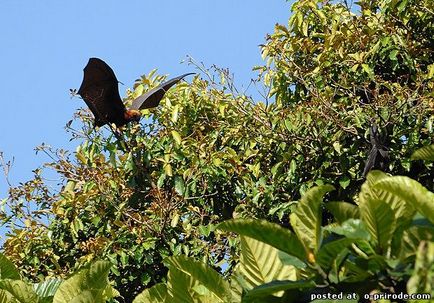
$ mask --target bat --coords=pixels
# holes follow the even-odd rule
[[[118,81],[113,71],[108,64],[98,58],[90,58],[84,69],[84,76],[80,87],[77,93],[82,97],[93,114],[95,119],[94,126],[100,127],[104,125],[113,123],[118,127],[123,126],[132,121],[139,121],[141,116],[140,111],[142,109],[157,107],[167,91],[178,82],[185,77],[195,73],[187,73],[167,81],[145,93],[134,100],[130,109],[127,110],[119,94],[118,85]]]
[[[363,173],[363,177],[366,177],[369,171],[375,168],[380,168],[378,169],[384,170],[387,163],[389,159],[389,155],[388,150],[384,143],[382,141],[377,127],[374,123],[370,128],[370,140],[372,147],[367,161],[365,165]]]

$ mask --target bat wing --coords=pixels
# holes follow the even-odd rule
[[[88,63],[84,69],[84,77],[78,93],[84,100],[94,115],[96,126],[102,126],[108,122],[111,123],[122,124],[124,117],[125,107],[120,97],[118,89],[118,81],[113,71],[103,60],[96,58],[90,58]]]
[[[169,80],[163,83],[157,87],[150,90],[144,94],[135,99],[132,104],[131,109],[137,110],[150,108],[157,107],[162,99],[167,90],[168,90],[174,85],[186,76],[194,74],[195,73],[187,73],[182,75],[175,78]]]
[[[374,147],[376,146],[372,147],[367,161],[366,162],[363,173],[363,177],[367,177],[366,176],[370,170],[374,168],[377,158],[378,151],[376,147]]]

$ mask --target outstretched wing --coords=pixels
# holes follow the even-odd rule
[[[84,100],[94,115],[96,126],[101,126],[107,123],[111,123],[122,124],[124,117],[125,107],[120,97],[118,89],[118,81],[113,71],[103,60],[96,58],[90,58],[88,63],[84,69],[84,76],[83,81],[78,91],[78,93]]]
[[[175,78],[169,80],[163,83],[157,87],[150,90],[144,94],[135,99],[132,103],[131,109],[137,110],[150,108],[157,107],[162,99],[167,90],[168,90],[174,85],[186,76],[194,74],[195,73],[187,73],[182,75]]]

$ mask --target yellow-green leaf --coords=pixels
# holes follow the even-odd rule
[[[182,141],[180,134],[177,131],[173,130],[171,132],[173,138],[178,145],[180,145]]]

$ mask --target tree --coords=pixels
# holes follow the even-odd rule
[[[37,169],[33,180],[11,189],[8,202],[11,212],[2,218],[12,231],[4,246],[5,254],[28,276],[35,280],[41,275],[64,275],[95,259],[104,258],[114,263],[110,276],[126,302],[130,302],[141,290],[165,279],[167,268],[163,261],[165,257],[182,254],[199,259],[222,271],[221,265],[226,264],[224,274],[230,276],[238,259],[239,241],[232,233],[214,228],[221,221],[234,217],[259,218],[290,227],[288,214],[298,199],[311,187],[328,183],[336,187],[324,200],[357,201],[365,164],[371,145],[368,139],[370,126],[377,125],[390,159],[384,170],[395,175],[409,175],[433,192],[433,164],[409,160],[415,148],[431,143],[433,139],[433,114],[434,62],[432,1],[361,1],[359,12],[343,3],[301,0],[294,3],[288,26],[278,25],[262,47],[264,66],[255,67],[259,73],[258,82],[268,91],[263,101],[255,101],[238,91],[226,70],[208,70],[196,64],[203,73],[190,84],[181,84],[167,94],[161,107],[146,114],[148,119],[137,125],[130,124],[123,131],[124,140],[118,140],[108,132],[92,129],[87,111],[79,111],[77,120],[68,124],[68,129],[79,144],[75,152],[56,151],[44,146],[39,149],[54,157],[50,166],[64,179],[60,191],[50,191]],[[163,77],[152,72],[136,83],[126,99],[126,103],[162,81]],[[46,213],[50,220],[47,227],[36,219]],[[124,153],[126,143],[131,151]],[[333,219],[323,215],[324,221]],[[78,123],[78,130],[71,127]]]

